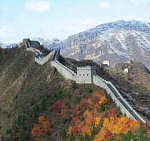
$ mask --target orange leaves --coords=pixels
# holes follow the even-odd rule
[[[34,124],[33,129],[32,127],[32,132],[31,133],[33,137],[37,137],[42,135],[43,134],[41,128],[39,124]]]
[[[44,116],[40,116],[39,119],[39,123],[43,131],[46,133],[50,131],[50,124],[48,120],[46,120]]]
[[[106,104],[107,102],[107,98],[105,96],[103,91],[95,91],[93,94],[94,97],[96,98],[95,107],[97,107],[103,104]]]
[[[133,131],[131,130],[135,129],[139,130],[140,126],[140,123],[136,121],[126,118],[128,117],[123,116],[118,118],[114,116],[114,112],[112,111],[114,111],[113,109],[110,113],[111,117],[107,118],[104,119],[103,125],[100,132],[97,134],[94,141],[99,141],[106,140],[112,136],[114,136],[118,138],[118,135],[123,134],[127,134],[128,131]],[[113,112],[113,116],[112,118],[112,114]]]
[[[104,128],[103,130],[96,135],[94,141],[104,141],[110,139],[112,135],[112,133],[108,130]]]
[[[91,130],[90,126],[86,125],[82,127],[81,130],[81,135],[83,136],[87,136],[85,135],[90,136],[91,136]]]
[[[95,127],[98,127],[99,123],[100,125],[101,118],[99,117],[94,117],[94,123]]]
[[[31,132],[32,137],[37,137],[47,134],[50,130],[50,122],[47,120],[46,120],[44,116],[40,116],[39,119],[38,124],[34,124]]]
[[[39,119],[39,123],[43,123],[41,122],[46,121],[46,120],[44,116],[40,116]]]
[[[107,102],[107,98],[104,96],[103,96],[99,99],[98,103],[99,105],[104,104],[108,103]]]

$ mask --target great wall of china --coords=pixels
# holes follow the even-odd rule
[[[59,58],[60,57],[62,57],[59,50],[49,52],[46,56],[42,56],[42,52],[40,52],[40,50],[34,48],[29,42],[25,42],[26,50],[34,52],[36,54],[35,58],[35,62],[39,64],[39,65],[43,65],[47,62],[50,61],[52,66],[56,68],[58,72],[66,78],[74,81],[79,84],[94,84],[101,87],[105,89],[112,99],[120,109],[123,114],[126,114],[127,117],[132,119],[142,121],[140,122],[145,123],[147,122],[147,118],[139,114],[132,106],[120,93],[117,89],[112,82],[104,80],[103,78],[96,73],[95,69],[91,66],[90,66],[70,67],[69,65],[65,65]]]

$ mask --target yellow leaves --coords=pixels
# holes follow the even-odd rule
[[[98,127],[99,123],[100,125],[101,118],[97,116],[98,117],[94,117],[94,123],[95,127]]]
[[[99,105],[104,104],[108,103],[107,102],[107,98],[104,96],[103,96],[99,99],[98,103]]]
[[[39,123],[43,123],[41,122],[46,121],[46,120],[44,116],[40,116],[39,119]]]
[[[107,102],[107,98],[105,96],[103,91],[95,91],[93,94],[93,95],[96,99],[96,103],[95,101],[94,105],[96,108],[103,104],[106,104]]]
[[[105,118],[103,124],[103,125],[99,133],[95,136],[95,140],[93,141],[98,141],[107,140],[107,137],[113,136],[112,135],[117,137],[118,139],[118,135],[123,134],[127,134],[128,131],[132,131],[134,129],[135,132],[135,128],[137,130],[139,130],[140,126],[140,123],[137,121],[132,120],[127,118],[128,117],[123,116],[121,117],[117,117],[119,118],[115,117]]]

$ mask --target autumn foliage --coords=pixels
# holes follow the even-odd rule
[[[31,132],[32,137],[39,137],[45,135],[50,132],[50,122],[47,120],[46,120],[44,116],[40,116],[38,122],[38,124],[34,124]]]
[[[114,137],[116,136],[117,137],[116,140],[120,134],[126,134],[130,131],[135,130],[133,131],[138,130],[139,130],[140,126],[140,123],[136,121],[126,118],[128,117],[123,116],[119,117],[113,116],[114,117],[109,117],[104,119],[102,128],[101,129],[99,133],[95,136],[95,140],[93,141],[100,141],[107,140],[114,136]]]
[[[116,140],[120,141],[122,135],[126,135],[130,132],[134,134],[139,133],[140,131],[141,126],[143,126],[140,122],[130,119],[123,115],[118,116],[118,112],[115,107],[110,104],[104,92],[105,91],[94,91],[91,95],[85,98],[82,98],[80,102],[76,105],[70,109],[68,107],[66,102],[59,100],[55,102],[54,103],[50,108],[51,113],[55,115],[58,120],[65,119],[71,119],[71,121],[67,130],[66,135],[68,137],[83,137],[83,138],[87,137],[92,141],[108,141],[112,139],[112,138]],[[34,124],[32,130],[31,135],[33,139],[42,139],[39,137],[47,135],[50,131],[50,121],[46,120],[44,116],[40,116],[37,124]],[[147,122],[144,127],[145,127],[147,136],[150,136],[150,122]]]
[[[108,105],[108,101],[103,91],[95,91],[93,94],[86,99],[81,100],[80,104],[80,108],[79,109],[79,105],[75,108],[77,113],[81,113],[78,110],[82,111],[83,110],[82,114],[78,114],[73,118],[68,130],[68,134],[71,136],[76,136],[79,134],[83,136],[86,136],[91,137],[93,133],[93,129],[98,129],[99,131],[95,136],[93,140],[96,141],[103,141],[110,140],[112,137],[116,139],[116,140],[120,140],[121,136],[119,135],[123,134],[126,135],[129,131],[134,132],[138,132],[140,129],[140,123],[137,121],[130,119],[123,115],[119,117],[118,118],[116,108],[111,108],[106,111],[100,111],[98,110],[101,106]],[[149,129],[149,131],[146,133],[150,133],[150,123],[147,125],[147,129]]]
[[[97,127],[99,127],[98,126],[103,118],[104,118],[104,113],[98,113],[96,112],[96,108],[102,105],[107,103],[107,98],[105,96],[103,91],[95,91],[93,94],[86,99],[81,100],[80,104],[82,108],[83,109],[79,108],[79,104],[75,109],[76,113],[77,113],[73,119],[72,118],[72,122],[68,130],[68,134],[70,135],[74,135],[75,136],[80,133],[83,136],[91,136],[92,134],[92,126]],[[81,113],[78,111],[79,109],[83,110],[82,114],[79,117],[78,113]],[[84,119],[82,120],[81,121],[81,116]]]

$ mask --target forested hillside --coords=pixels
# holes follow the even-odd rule
[[[0,137],[2,141],[51,141],[91,141],[114,140],[125,140],[132,139],[137,140],[141,139],[145,141],[149,138],[145,136],[150,133],[150,128],[149,124],[143,125],[136,121],[129,119],[120,113],[120,111],[108,96],[104,90],[93,85],[79,85],[69,80],[65,80],[57,71],[55,68],[51,67],[50,62],[42,66],[40,66],[34,62],[34,54],[25,50],[24,45],[20,48],[16,48],[3,51],[1,49],[0,72]]]

